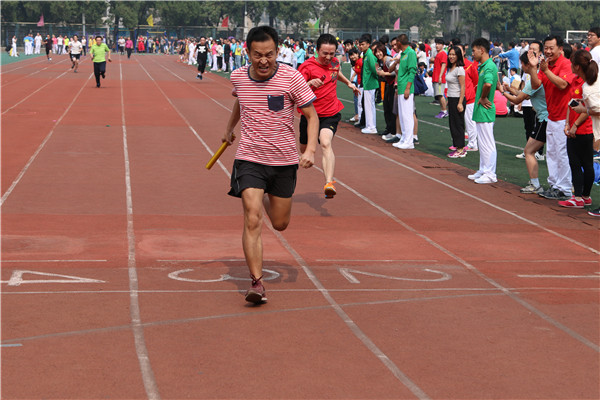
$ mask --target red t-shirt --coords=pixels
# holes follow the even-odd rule
[[[576,75],[572,73],[570,61],[561,55],[552,66],[548,65],[549,70],[557,76],[564,80],[569,84],[565,89],[561,90],[552,83],[550,81],[544,72],[540,70],[538,73],[538,77],[541,81],[544,87],[549,120],[554,121],[561,121],[566,119],[566,112],[568,103],[570,99],[570,87]]]
[[[440,82],[439,79],[442,67],[442,64],[446,64],[446,70],[447,68],[447,54],[444,50],[440,50],[442,51],[438,52],[435,58],[434,63],[434,70],[432,78],[432,82],[446,83],[446,81],[445,72],[442,76]]]
[[[465,59],[465,64],[464,68],[465,72],[465,82],[466,86],[465,91],[465,96],[466,104],[471,104],[475,102],[476,92],[479,77],[477,69],[478,65],[478,62]]]
[[[302,74],[307,82],[313,79],[320,79],[325,83],[317,88],[311,87],[317,99],[312,103],[319,117],[329,117],[335,115],[345,108],[337,96],[337,80],[340,69],[340,64],[338,59],[334,57],[329,65],[323,65],[314,57],[307,60],[298,67],[298,71]]]
[[[570,85],[569,101],[571,99],[582,99],[583,89],[582,91],[582,86],[585,81],[577,75]],[[592,119],[588,116],[584,123],[577,128],[576,133],[578,135],[593,134]],[[569,124],[571,127],[580,115],[570,108],[569,113]]]
[[[360,86],[362,83],[362,74],[363,60],[362,58],[358,58],[353,68],[357,77],[357,86]]]
[[[429,58],[431,55],[431,46],[428,44],[426,43],[424,44],[426,55]]]
[[[244,66],[232,72],[230,79],[234,87],[240,106],[241,135],[235,158],[265,165],[280,166],[297,164],[299,160],[294,128],[294,107],[310,105],[316,97],[300,73],[291,67],[280,63],[276,72],[272,77],[264,81],[257,81],[252,79],[249,74],[249,66]]]

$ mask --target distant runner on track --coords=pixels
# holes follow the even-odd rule
[[[309,169],[314,163],[314,154],[316,150],[319,120],[313,104],[315,96],[302,75],[291,67],[276,63],[278,38],[277,32],[269,26],[259,26],[250,30],[247,37],[247,44],[251,65],[242,67],[232,72],[231,79],[237,97],[222,140],[231,144],[235,139],[234,128],[241,120],[241,135],[234,162],[229,195],[241,198],[244,212],[244,224],[242,245],[252,281],[252,285],[245,295],[246,301],[256,304],[266,301],[265,290],[262,281],[263,253],[261,234],[264,208],[275,230],[282,231],[287,228],[291,215],[292,198],[295,188],[298,165]],[[300,107],[308,121],[306,149],[299,158],[294,129],[294,107]]]

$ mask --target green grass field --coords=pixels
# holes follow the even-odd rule
[[[45,58],[45,51],[44,49],[44,54],[35,54],[26,56],[25,57],[24,52],[19,51],[19,57],[11,57],[8,52],[4,51],[4,48],[3,50],[0,54],[0,65],[5,65],[16,62],[31,58],[39,57],[43,55]]]

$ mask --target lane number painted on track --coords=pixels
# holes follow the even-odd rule
[[[250,278],[245,278],[235,277],[228,274],[222,274],[219,278],[202,280],[200,279],[194,279],[182,277],[179,275],[195,271],[193,269],[182,269],[169,274],[168,277],[172,279],[186,282],[207,283],[222,282],[228,280],[235,280],[250,281]],[[278,272],[267,269],[263,269],[264,274],[270,274],[262,279],[265,281],[273,280],[281,276]]]
[[[357,270],[348,268],[339,268],[340,273],[351,283],[355,284],[359,284],[361,282],[354,276],[359,274],[374,277],[393,280],[407,281],[424,282],[439,282],[446,281],[451,279],[451,275],[447,273],[435,270],[429,269],[422,270],[439,276],[435,277],[429,278],[413,278],[401,277],[385,275],[362,271]]]
[[[46,283],[105,283],[105,281],[87,278],[65,275],[41,272],[24,270],[14,270],[11,277],[8,281],[0,281],[0,283],[6,283],[10,286],[19,286],[23,284]],[[24,274],[37,275],[37,276],[52,277],[49,279],[23,279]],[[55,279],[57,278],[63,278],[61,279]]]

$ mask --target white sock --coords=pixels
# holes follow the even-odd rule
[[[530,180],[531,184],[537,188],[538,187],[540,187],[539,178],[533,178],[531,179]]]

